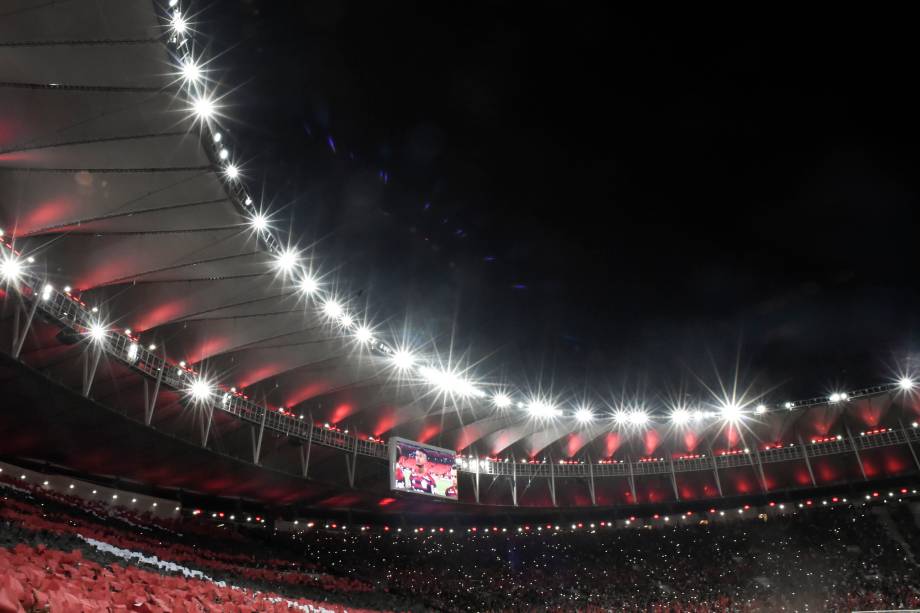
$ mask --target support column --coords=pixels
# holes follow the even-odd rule
[[[716,457],[712,450],[711,446],[708,450],[711,461],[715,483],[720,497],[724,497],[723,491],[719,474],[718,469]]]
[[[759,450],[755,445],[753,452],[756,462],[758,473],[764,493],[768,493],[768,488],[765,476],[765,472],[763,466],[762,460],[760,455]]]
[[[754,449],[749,455],[753,455],[753,459],[751,461],[752,466],[757,473],[763,492],[767,493],[768,490],[762,465],[757,447],[756,441],[754,447],[749,447],[744,438],[743,434],[739,427],[738,434],[743,446],[746,449]]]
[[[355,442],[351,457],[345,456],[348,473],[349,488],[354,489],[358,446],[358,437],[354,436]]]
[[[202,440],[201,445],[206,448],[213,419],[214,411],[214,406],[208,401],[205,408],[205,415],[203,415],[204,425],[203,423]]]
[[[260,465],[261,448],[263,440],[265,425],[267,418],[268,411],[267,407],[263,406],[261,408],[263,413],[257,436],[254,440],[253,459],[253,464]]]
[[[474,456],[474,482],[473,480],[474,487],[474,491],[475,501],[478,505],[480,502],[480,482],[479,478],[480,474],[480,462],[478,456]]]
[[[800,444],[802,451],[804,460],[811,480],[813,486],[816,486],[816,482],[811,464],[810,459],[808,455],[807,448],[802,439],[800,434],[798,436],[798,440]]]
[[[632,504],[638,504],[637,492],[636,491],[635,478],[633,464],[631,458],[627,455],[627,461],[629,481],[631,491],[632,499]]]
[[[672,486],[675,496],[675,500],[679,502],[680,498],[679,492],[676,480],[676,473],[673,461],[673,456],[669,460],[670,475]]]
[[[553,506],[557,506],[556,490],[555,485],[555,470],[554,466],[555,464],[552,456],[550,456],[549,471],[550,471],[549,488],[552,502]]]
[[[517,478],[516,459],[512,458],[512,498],[513,506],[518,506],[517,483]]]
[[[84,352],[83,369],[83,385],[82,392],[84,397],[88,397],[92,387],[101,356],[103,350],[101,346],[97,346],[93,341],[90,350],[94,354],[90,358]]]
[[[150,426],[151,424],[161,384],[166,366],[164,361],[158,369],[157,376],[152,393],[148,395],[148,382],[146,378],[144,380],[145,407],[145,425]]]
[[[868,480],[858,449],[855,438],[853,438],[851,431],[848,425],[844,423],[845,429],[856,458],[862,475],[864,480]]]
[[[13,351],[12,355],[13,359],[18,359],[32,324],[41,298],[37,293],[33,293],[33,301],[24,325],[20,327],[18,324],[18,305],[17,308],[16,326],[14,328],[14,338]]]
[[[592,462],[589,454],[587,457],[588,462],[589,482],[589,491],[592,505],[596,507],[596,486],[594,476],[593,462]]]
[[[301,446],[301,463],[302,475],[304,478],[308,478],[308,473],[311,453],[312,445],[312,441],[315,424],[314,423],[311,414],[306,447]]]
[[[909,430],[905,427],[903,422],[899,417],[899,423],[901,427],[902,432],[904,435],[908,446],[916,465],[919,470],[920,468],[920,460],[914,447],[912,443],[910,438],[910,434]]]

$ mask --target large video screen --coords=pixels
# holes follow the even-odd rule
[[[454,501],[458,500],[457,454],[453,451],[399,438],[390,438],[390,458],[391,488],[395,490],[427,495]]]

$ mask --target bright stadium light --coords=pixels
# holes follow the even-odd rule
[[[627,418],[629,423],[634,426],[642,426],[648,423],[649,419],[649,414],[645,411],[640,409],[636,409],[629,412]]]
[[[236,165],[231,163],[226,165],[224,172],[225,176],[229,179],[234,180],[239,177],[239,170]]]
[[[339,319],[344,313],[344,308],[339,302],[333,299],[330,299],[325,301],[322,307],[322,311],[325,316],[330,319]]]
[[[203,72],[200,66],[192,58],[187,58],[180,64],[180,73],[182,77],[187,83],[196,84],[200,82]]]
[[[12,254],[4,254],[0,263],[0,274],[5,281],[13,282],[18,281],[23,272],[24,268],[19,258]]]
[[[677,408],[672,411],[670,415],[670,419],[672,423],[679,426],[686,425],[691,419],[691,412],[684,408]]]
[[[492,396],[492,402],[496,408],[503,409],[508,407],[513,403],[509,395],[503,392],[498,392]]]
[[[484,394],[469,380],[455,373],[448,371],[426,366],[419,369],[419,373],[423,379],[443,393],[464,397],[479,397]]]
[[[725,421],[732,422],[738,422],[743,416],[743,411],[742,407],[734,402],[727,401],[722,404],[720,408],[720,415]]]
[[[281,271],[285,273],[291,273],[298,263],[299,258],[298,253],[294,250],[289,248],[284,250],[279,254],[276,255],[275,260],[275,266]]]
[[[904,376],[899,379],[898,384],[899,388],[904,391],[909,391],[913,390],[915,386],[915,382],[910,376]]]
[[[594,413],[590,408],[586,407],[579,407],[574,414],[576,421],[582,424],[586,424],[594,421],[595,417]]]
[[[828,399],[830,403],[837,403],[848,400],[848,395],[843,392],[835,392],[830,395]]]
[[[626,425],[629,421],[629,416],[627,412],[623,410],[618,410],[613,413],[613,419],[616,425]]]
[[[212,99],[206,96],[199,96],[194,99],[192,103],[192,110],[198,118],[204,121],[210,120],[215,115],[216,107]]]
[[[188,29],[188,23],[178,10],[174,11],[174,12],[170,22],[171,27],[176,34],[181,35],[185,33]]]
[[[548,419],[559,416],[561,412],[550,402],[545,399],[539,398],[534,398],[527,402],[526,409],[532,417],[540,419]]]
[[[413,354],[407,350],[403,349],[397,349],[391,356],[391,360],[393,364],[398,370],[403,371],[409,370],[415,364],[415,358]]]
[[[299,287],[300,291],[305,295],[313,295],[319,288],[319,282],[312,275],[308,273],[300,280]]]
[[[759,404],[755,409],[755,413],[759,415],[761,415],[767,412],[767,407],[763,404]]]
[[[86,333],[92,341],[99,343],[106,339],[107,329],[104,325],[98,322],[92,322],[87,329]]]
[[[354,334],[355,338],[358,342],[362,344],[366,344],[370,343],[373,339],[373,334],[371,329],[365,325],[361,325],[356,329]]]
[[[192,381],[192,382],[189,386],[188,390],[193,399],[199,402],[202,402],[208,399],[213,393],[213,386],[206,379],[199,377]]]
[[[344,312],[339,316],[338,321],[339,325],[344,328],[350,328],[355,324],[355,320],[353,316],[346,312]]]
[[[253,230],[261,232],[267,229],[268,225],[268,220],[266,216],[261,212],[257,212],[249,218],[249,223]]]

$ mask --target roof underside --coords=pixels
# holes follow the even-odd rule
[[[250,398],[374,436],[398,435],[456,449],[474,449],[481,454],[569,457],[584,452],[595,458],[627,453],[635,457],[655,454],[665,442],[687,451],[738,446],[738,431],[714,426],[677,432],[654,426],[641,435],[620,436],[608,423],[585,426],[532,420],[520,414],[497,414],[492,408],[446,405],[413,385],[396,382],[384,359],[362,351],[320,317],[316,308],[273,268],[273,258],[251,231],[243,208],[233,198],[180,94],[157,7],[149,0],[9,0],[0,11],[0,224],[24,254],[35,257],[34,271],[59,288],[70,284],[87,304],[97,306],[109,323],[138,333],[145,344],[156,343],[173,361],[184,360],[229,386],[245,389]],[[801,413],[773,416],[743,435],[769,440],[829,433],[841,428],[840,418],[847,410],[857,427],[881,422],[890,406],[890,396],[839,406],[821,406]],[[31,336],[22,356],[34,368],[64,370],[79,378],[82,350],[48,331]],[[141,375],[114,366],[93,392],[102,402],[143,405]],[[179,407],[181,399],[165,397],[164,407]],[[223,435],[230,437],[235,427],[227,417]],[[157,419],[181,419],[164,409]],[[14,316],[5,304],[7,323]]]

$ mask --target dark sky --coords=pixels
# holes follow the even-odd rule
[[[211,75],[232,89],[225,109],[253,191],[261,190],[305,246],[315,240],[324,270],[333,270],[384,325],[399,330],[407,319],[420,340],[434,334],[445,349],[453,332],[457,348],[488,359],[480,370],[525,384],[553,381],[566,389],[621,389],[623,382],[653,391],[729,371],[738,353],[749,381],[783,386],[777,398],[821,394],[836,386],[852,387],[877,382],[916,345],[918,313],[916,234],[912,213],[918,199],[918,112],[915,38],[905,17],[834,14],[620,14],[603,4],[480,2],[304,2],[292,0],[201,0],[197,29],[210,36]]]

